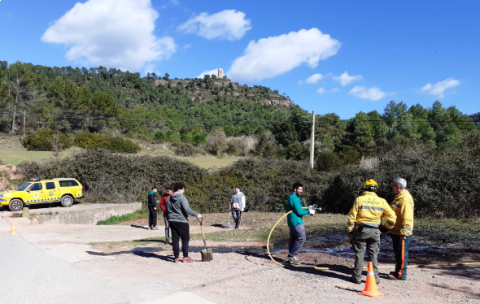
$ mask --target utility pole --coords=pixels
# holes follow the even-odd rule
[[[23,137],[25,137],[25,133],[26,117],[26,110],[24,110],[23,121]]]
[[[312,114],[312,123],[311,140],[310,158],[311,169],[312,168],[313,170],[314,166],[314,152],[315,134],[315,111],[313,111]]]

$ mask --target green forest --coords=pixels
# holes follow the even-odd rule
[[[117,69],[97,68],[49,67],[18,62],[12,64],[2,61],[0,65],[0,105],[2,112],[0,119],[0,132],[21,135],[28,135],[44,129],[70,134],[89,133],[111,134],[127,138],[160,142],[170,142],[189,154],[196,152],[210,134],[210,146],[203,149],[212,154],[226,153],[243,156],[250,153],[259,156],[302,160],[307,158],[312,125],[311,114],[297,106],[284,93],[261,86],[251,87],[232,82],[226,78],[218,79],[214,75],[199,79],[171,79],[167,73],[162,78],[152,73],[143,78],[139,73],[124,72]],[[452,107],[446,108],[438,101],[434,101],[431,108],[425,108],[418,104],[409,107],[403,102],[390,101],[382,114],[376,111],[357,113],[351,120],[343,121],[334,113],[317,115],[315,127],[315,153],[335,153],[333,163],[338,159],[345,163],[355,161],[362,156],[378,155],[396,145],[408,146],[425,145],[443,149],[454,148],[460,145],[466,135],[480,128],[480,113],[469,116]],[[252,152],[239,149],[234,142],[225,139],[243,136],[255,136],[256,144]]]

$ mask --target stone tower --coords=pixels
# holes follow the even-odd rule
[[[218,70],[218,78],[221,78],[219,79],[223,78],[223,70],[224,69],[220,68]]]

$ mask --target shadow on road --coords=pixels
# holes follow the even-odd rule
[[[123,251],[108,253],[90,251],[86,251],[88,254],[96,256],[113,256],[126,254],[130,254],[142,257],[149,258],[154,258],[170,262],[173,262],[173,257],[167,256],[158,255],[154,252],[164,251],[160,248],[149,248],[139,249],[137,248],[132,250]]]
[[[475,293],[472,289],[472,288],[466,286],[457,288],[452,288],[448,286],[445,284],[442,285],[438,284],[431,284],[431,286],[444,289],[447,290],[456,292],[460,292],[465,293],[469,295],[474,298],[480,298],[480,293]]]
[[[306,273],[328,277],[335,278],[346,281],[349,281],[350,276],[352,271],[347,269],[333,270],[318,270],[313,267],[338,267],[338,265],[318,264],[320,265],[304,264],[305,268],[295,267],[284,267],[285,270],[295,272],[301,272]],[[238,252],[239,254],[244,255],[247,260],[251,262],[247,257],[253,257],[271,261],[270,257],[267,255],[258,251],[256,252],[244,251],[246,252]],[[279,263],[283,263],[277,259],[276,259]]]
[[[129,226],[133,228],[144,229],[149,230],[149,228],[143,226],[137,225],[131,225]]]

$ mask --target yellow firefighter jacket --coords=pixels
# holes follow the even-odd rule
[[[407,236],[412,235],[414,226],[414,201],[411,195],[408,190],[404,190],[399,194],[398,194],[390,205],[395,212],[397,220],[393,228],[388,233],[401,236]]]
[[[395,213],[389,206],[385,199],[378,197],[374,192],[364,192],[361,196],[356,199],[353,206],[348,215],[348,222],[347,224],[348,232],[352,232],[353,230],[357,229],[360,224],[371,227],[379,227],[380,224],[383,217],[385,217],[385,228],[390,229],[394,226],[396,219]]]

